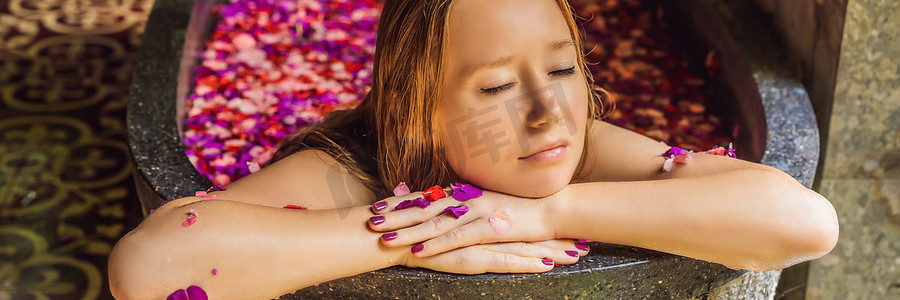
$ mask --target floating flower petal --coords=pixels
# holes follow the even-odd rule
[[[447,196],[446,195],[442,187],[438,185],[436,185],[432,187],[423,192],[423,197],[429,201],[433,202],[443,198]]]
[[[410,194],[410,191],[405,182],[400,182],[395,188],[393,191],[394,196],[402,196],[408,194]]]
[[[476,198],[482,195],[482,191],[474,186],[465,184],[461,184],[457,183],[451,184],[452,194],[453,198],[459,201],[466,201],[473,198]]]
[[[457,206],[453,207],[453,206],[445,208],[443,211],[445,213],[452,216],[457,219],[461,216],[468,212],[469,208],[470,207],[463,205],[459,205],[461,206]]]

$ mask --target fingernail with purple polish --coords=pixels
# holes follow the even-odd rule
[[[578,253],[576,251],[566,250],[565,253],[570,256],[573,257],[577,257],[578,255]]]
[[[370,222],[371,221],[373,225],[377,225],[384,222],[385,218],[382,216],[374,216],[370,218]]]
[[[373,204],[374,207],[376,211],[380,211],[387,207],[387,203],[385,201],[381,201]]]
[[[420,244],[413,247],[412,246],[411,252],[414,253],[421,252],[419,251],[423,250],[424,246],[423,244]]]
[[[546,265],[554,265],[554,264],[553,260],[549,259],[542,259],[542,262]]]
[[[585,244],[581,243],[575,243],[575,247],[580,250],[587,251],[589,250],[589,246]]]
[[[386,241],[392,240],[396,238],[398,234],[395,232],[389,232],[391,233],[386,233],[382,235],[382,238]]]

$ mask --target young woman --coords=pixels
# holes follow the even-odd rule
[[[565,0],[387,0],[378,27],[372,90],[357,109],[335,112],[317,126],[306,130],[282,146],[270,165],[229,185],[227,190],[211,193],[224,199],[183,198],[164,204],[116,244],[109,261],[110,287],[117,299],[158,299],[194,285],[213,298],[271,298],[315,284],[399,264],[467,275],[486,272],[545,272],[557,264],[571,264],[588,252],[585,245],[570,240],[580,238],[652,249],[750,270],[779,269],[827,254],[836,244],[839,224],[829,201],[775,168],[723,156],[695,154],[692,162],[664,173],[662,153],[670,148],[649,138],[599,120],[601,90],[593,90],[593,80],[583,60],[581,33]],[[481,196],[462,202],[448,195],[423,207],[395,209],[402,202],[424,196],[422,191],[436,185],[446,188],[458,181],[484,190]],[[392,190],[402,182],[415,192],[393,196]],[[444,210],[464,206],[469,209],[454,218]],[[287,205],[302,205],[309,210],[283,209]]]

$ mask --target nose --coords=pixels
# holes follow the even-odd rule
[[[556,101],[555,89],[546,86],[533,93],[528,97],[527,101],[529,106],[525,118],[527,127],[532,130],[541,130],[547,128],[556,123],[562,118],[561,113],[561,109],[559,106],[559,101]]]

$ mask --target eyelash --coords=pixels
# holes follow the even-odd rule
[[[484,94],[493,95],[499,93],[508,89],[511,87],[512,83],[508,83],[500,86],[485,89],[481,89]],[[575,67],[572,67],[567,69],[559,70],[550,73],[556,76],[567,76],[572,75],[576,72],[574,71]]]

